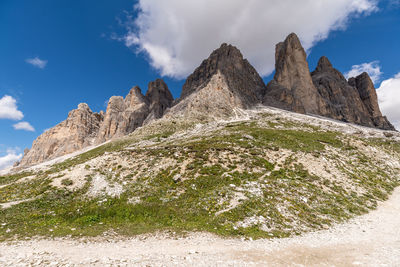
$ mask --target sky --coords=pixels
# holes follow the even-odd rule
[[[21,158],[25,148],[30,148],[34,140],[47,129],[65,120],[69,112],[82,102],[87,103],[93,111],[105,110],[109,98],[114,95],[126,96],[132,86],[139,85],[145,94],[148,82],[161,77],[166,81],[174,97],[179,97],[185,78],[215,49],[225,42],[236,45],[255,67],[267,83],[271,79],[274,69],[274,46],[292,31],[297,33],[307,51],[310,70],[314,69],[320,56],[325,55],[330,59],[333,65],[349,78],[367,70],[374,81],[382,111],[400,130],[400,0],[250,0],[246,1],[238,0],[116,0],[112,1],[100,0],[35,0],[0,0],[0,169],[4,168]]]

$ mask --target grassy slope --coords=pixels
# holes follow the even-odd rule
[[[61,236],[98,235],[111,229],[121,234],[132,235],[160,230],[183,231],[207,231],[226,236],[269,237],[283,237],[307,231],[326,228],[333,223],[346,220],[376,207],[377,201],[384,200],[398,184],[397,170],[386,165],[377,158],[370,157],[354,143],[379,149],[399,160],[400,144],[382,139],[364,139],[335,132],[328,132],[318,128],[280,120],[273,121],[266,115],[259,120],[230,123],[207,134],[176,139],[168,137],[178,130],[191,128],[188,124],[176,122],[140,129],[131,137],[102,146],[35,174],[35,179],[23,180],[29,173],[0,177],[0,203],[35,198],[7,209],[0,209],[0,239],[38,235],[49,236]],[[61,189],[51,185],[51,176],[61,171],[70,169],[79,164],[86,164],[93,172],[87,176],[85,186],[75,190],[69,190],[72,181],[65,180]],[[117,198],[104,195],[89,198],[87,194],[95,174],[101,174],[110,182],[122,183],[125,191]],[[317,161],[323,159],[328,162],[325,176],[318,176],[310,173],[300,160],[309,155]],[[90,160],[106,154],[111,154],[116,160],[105,164],[93,165]],[[141,140],[154,141],[148,145],[125,149]],[[288,153],[284,160],[271,156]],[[124,166],[117,163],[119,159],[132,163]],[[331,170],[342,173],[342,179],[338,179]]]

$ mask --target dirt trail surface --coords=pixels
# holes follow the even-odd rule
[[[66,238],[53,240],[41,239],[0,243],[0,266],[400,266],[400,191],[398,187],[388,201],[380,204],[377,210],[331,229],[307,234],[293,238],[270,240],[255,240],[225,239],[209,234],[199,233],[180,238],[168,237],[164,235],[140,236],[132,239],[114,237],[110,238],[106,237],[75,240]]]

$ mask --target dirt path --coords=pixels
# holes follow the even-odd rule
[[[236,239],[224,239],[208,234],[194,234],[185,238],[169,238],[161,235],[148,237],[144,236],[130,239],[104,238],[93,240],[75,240],[67,239],[23,241],[11,243],[0,243],[0,266],[178,266],[307,266],[400,266],[400,189],[397,189],[388,201],[381,204],[377,210],[329,230],[312,233],[299,237],[269,241],[267,240],[247,241]]]

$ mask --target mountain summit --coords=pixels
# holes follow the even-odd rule
[[[245,59],[239,49],[234,46],[224,43],[219,48],[212,52],[210,56],[202,62],[200,66],[188,77],[182,89],[181,97],[177,100],[177,104],[172,108],[169,114],[171,116],[202,117],[200,116],[214,117],[229,116],[237,108],[249,108],[261,102],[265,89],[265,85],[262,79],[253,66]]]
[[[35,140],[32,147],[23,157],[20,166],[32,165],[79,150],[90,145],[96,145],[109,140],[130,134],[140,127],[160,118],[169,119],[183,118],[187,121],[224,119],[244,110],[262,104],[300,113],[323,116],[342,121],[385,130],[395,130],[387,119],[381,114],[374,85],[366,72],[348,81],[331,63],[327,57],[321,57],[315,70],[310,73],[305,51],[297,35],[293,33],[276,45],[276,70],[273,80],[266,85],[255,69],[235,46],[223,43],[218,49],[213,51],[185,81],[180,98],[174,100],[165,82],[159,79],[149,83],[147,92],[144,96],[138,86],[133,87],[125,98],[121,96],[114,96],[110,98],[106,112],[93,113],[86,104],[80,104],[77,110],[71,111],[66,121],[45,132]]]
[[[265,105],[269,105],[297,112],[315,114],[319,114],[321,109],[323,109],[325,104],[322,98],[313,84],[309,69],[305,51],[302,46],[299,39],[296,34],[292,33],[283,42],[276,44],[275,60],[276,58],[275,67],[276,71],[273,79],[267,86],[266,93],[263,102]]]
[[[97,145],[112,139],[122,137],[131,133],[139,127],[163,116],[167,109],[171,107],[173,101],[173,97],[164,81],[159,79],[149,83],[146,95],[142,94],[141,90],[138,86],[134,86],[125,98],[121,96],[112,96],[109,100],[107,107],[106,112],[95,113],[90,110],[89,106],[85,103],[79,104],[77,109],[70,112],[67,119],[56,126],[48,130],[41,135],[33,142],[32,149],[26,151],[20,163],[16,164],[22,167],[34,165],[57,157],[77,151],[92,145]]]
[[[315,70],[310,74],[305,51],[301,44],[299,39],[296,34],[292,33],[284,41],[276,45],[276,72],[272,81],[268,83],[263,101],[264,104],[296,112],[319,115],[347,122],[355,123],[363,126],[374,127],[386,130],[395,130],[386,117],[382,116],[378,103],[376,92],[373,84],[368,74],[364,73],[359,76],[348,81],[345,78],[339,71],[334,68],[327,57],[321,57]]]
[[[243,101],[243,106],[249,107],[260,101],[264,93],[264,82],[255,69],[243,56],[239,49],[234,46],[224,43],[218,49],[214,50],[208,58],[204,60],[201,64],[187,79],[182,89],[181,99],[185,98],[192,93],[205,87],[211,81],[213,76],[217,75],[218,73],[224,77],[231,92],[240,97]]]

